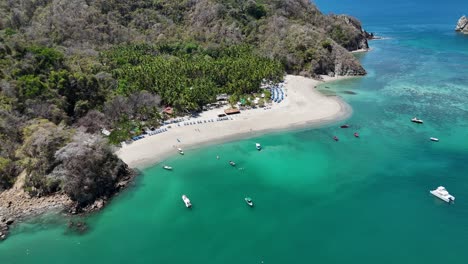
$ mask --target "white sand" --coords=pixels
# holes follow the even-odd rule
[[[117,155],[132,168],[142,168],[159,163],[169,156],[177,155],[177,147],[183,148],[185,152],[189,149],[203,145],[219,143],[225,141],[256,136],[272,131],[309,127],[316,127],[348,118],[352,112],[352,108],[338,97],[324,95],[314,89],[321,82],[316,80],[297,76],[287,75],[285,81],[285,90],[287,97],[280,103],[272,103],[271,109],[266,110],[262,108],[246,110],[239,114],[231,116],[232,120],[205,123],[180,127],[176,124],[172,124],[168,131],[160,134],[153,135],[124,146],[118,150]],[[212,119],[216,120],[218,114],[223,112],[223,108],[202,112],[200,117],[189,119],[191,121]],[[324,75],[324,81],[332,81],[344,77],[332,78]]]

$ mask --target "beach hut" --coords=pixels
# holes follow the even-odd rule
[[[229,109],[225,109],[224,111],[226,115],[228,115],[239,114],[240,112],[240,110],[236,108],[231,108]]]
[[[167,107],[163,110],[163,114],[168,117],[172,117],[174,115],[174,111],[172,107]]]
[[[173,115],[173,108],[171,107],[166,107],[163,111],[163,113],[170,115]]]

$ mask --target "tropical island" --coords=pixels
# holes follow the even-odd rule
[[[163,0],[115,1],[47,1],[0,2],[0,134],[2,145],[0,152],[0,238],[5,238],[9,225],[22,218],[54,209],[67,210],[73,214],[101,209],[110,197],[127,186],[135,173],[133,168],[160,161],[178,146],[187,147],[224,139],[228,136],[247,136],[257,132],[330,122],[348,116],[351,108],[335,97],[327,97],[311,89],[321,80],[341,76],[358,76],[367,73],[349,51],[369,49],[367,41],[374,36],[363,30],[358,19],[342,15],[324,15],[308,0],[242,1],[226,0],[176,1]],[[213,122],[224,108],[209,107],[218,103],[220,94],[228,107],[234,110],[255,108],[223,122]],[[169,129],[170,132],[139,141],[139,137]],[[186,122],[208,122],[203,128],[191,127]],[[156,143],[164,146],[160,152],[147,151]],[[281,91],[281,102],[276,101],[277,91]]]

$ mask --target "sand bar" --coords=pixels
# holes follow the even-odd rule
[[[163,133],[147,137],[122,147],[117,151],[117,155],[131,167],[141,169],[156,164],[173,155],[177,155],[177,147],[186,150],[205,145],[215,144],[231,140],[258,136],[268,132],[310,127],[317,127],[348,118],[352,112],[351,107],[337,96],[327,96],[315,90],[316,86],[323,82],[303,77],[287,75],[285,79],[285,99],[280,103],[273,103],[269,109],[260,108],[242,111],[241,114],[230,116],[228,120],[185,126],[172,125]],[[222,108],[202,112],[197,118],[192,118],[188,121],[216,119],[218,114],[223,112]],[[323,81],[333,81],[343,77],[334,78],[325,76]]]

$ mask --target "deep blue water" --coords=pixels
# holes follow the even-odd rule
[[[360,0],[356,1],[346,0],[314,0],[321,11],[326,14],[330,13],[339,14],[348,14],[360,19],[366,28],[371,28],[377,25],[379,26],[383,25],[388,26],[406,24],[451,24],[454,29],[456,21],[463,15],[468,14],[468,2],[463,0],[450,0],[446,1],[432,0]]]

